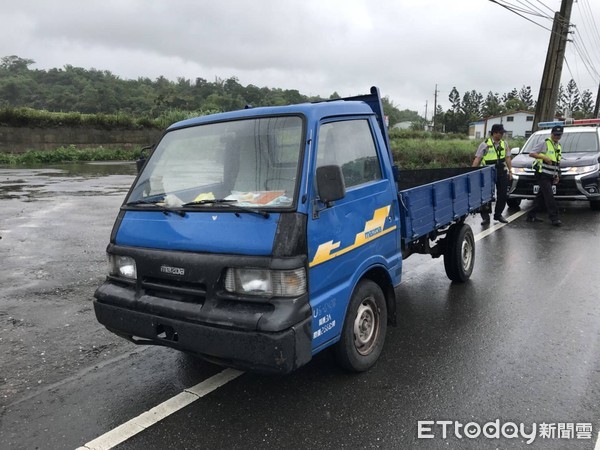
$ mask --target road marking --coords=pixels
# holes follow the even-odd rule
[[[475,237],[476,242],[480,240],[499,229],[508,224],[498,223],[479,233]],[[529,210],[522,210],[506,218],[509,223],[515,220],[525,214]]]
[[[128,421],[78,448],[77,450],[108,450],[120,444],[162,420],[245,373],[244,372],[228,368],[217,374],[192,387],[185,390],[155,407]]]

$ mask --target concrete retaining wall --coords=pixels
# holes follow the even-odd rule
[[[64,146],[74,145],[79,148],[99,147],[110,148],[132,148],[155,144],[161,135],[163,131],[154,129],[130,130],[109,130],[81,127],[33,128],[0,126],[0,152],[7,153],[22,153],[28,150],[52,150]]]

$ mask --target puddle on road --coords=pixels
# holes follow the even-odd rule
[[[136,167],[134,162],[83,162],[71,163],[23,166],[0,166],[0,199],[19,199],[23,201],[33,201],[62,194],[81,196],[108,195],[122,194],[127,191],[136,173]]]

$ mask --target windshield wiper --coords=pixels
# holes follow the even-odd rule
[[[158,201],[161,201],[162,199],[152,201],[141,199],[142,200],[137,200],[130,202],[126,203],[125,206],[133,206],[143,204],[156,205],[154,204]]]
[[[155,202],[163,200],[158,198],[158,200],[152,201],[142,199],[126,203],[125,206],[137,206],[142,205],[147,206],[151,206],[160,210],[166,215],[170,213],[176,214],[184,218],[186,215],[185,211],[171,209],[166,207],[162,205],[159,205]]]
[[[183,204],[182,207],[198,205],[213,204],[219,204],[223,203],[224,204],[232,202],[237,202],[237,200],[233,199],[203,199],[201,200],[193,201]]]
[[[233,205],[232,202],[236,202],[239,200],[231,199],[204,199],[202,200],[194,201],[183,204],[182,207],[197,206],[205,205],[210,204],[217,204],[229,207],[237,211],[234,213],[239,217],[238,211],[252,213],[260,215],[265,218],[267,218],[270,216],[268,212],[258,209],[251,208],[239,205]]]

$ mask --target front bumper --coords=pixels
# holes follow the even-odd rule
[[[94,308],[98,321],[112,332],[137,344],[163,345],[191,353],[215,363],[246,370],[265,373],[288,373],[311,360],[311,316],[281,331],[268,332],[242,328],[238,325],[247,320],[248,316],[253,316],[250,306],[246,308],[230,305],[222,313],[229,316],[232,323],[237,323],[238,327],[217,326],[191,319],[195,315],[190,311],[164,309],[164,300],[146,295],[136,297],[134,289],[107,281],[95,292]]]
[[[562,176],[560,181],[556,187],[555,199],[559,200],[596,201],[600,200],[600,174],[596,172],[584,175],[576,175]],[[535,198],[534,186],[538,184],[534,175],[524,174],[526,175],[517,175],[513,174],[513,180],[509,190],[509,198],[518,198],[531,199]]]

